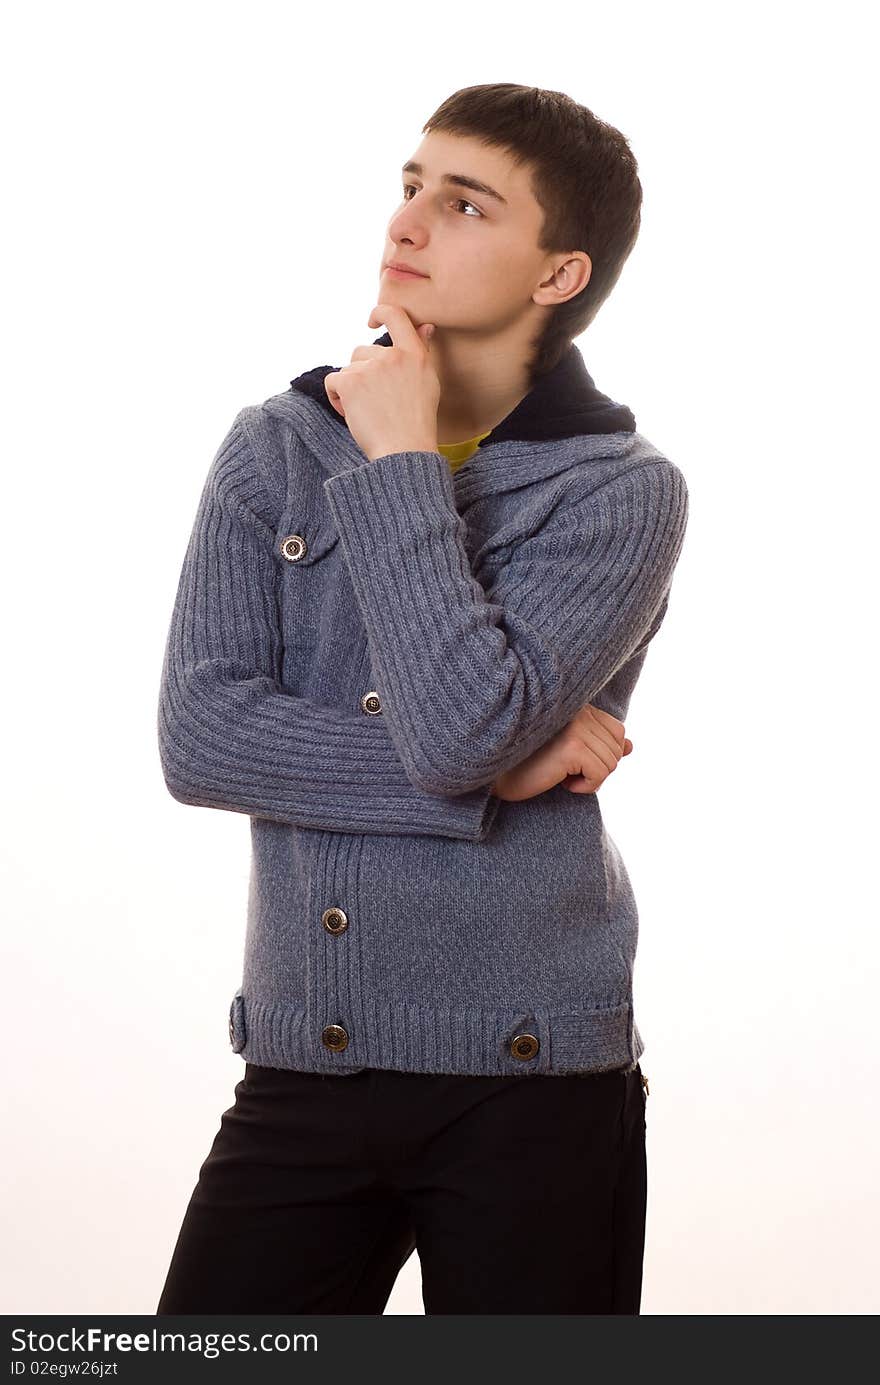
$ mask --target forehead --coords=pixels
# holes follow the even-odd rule
[[[507,209],[497,202],[498,210],[520,210],[534,202],[528,165],[515,166],[512,157],[505,150],[487,145],[478,137],[453,135],[447,132],[428,132],[414,150],[408,154],[405,162],[413,161],[422,165],[424,177],[438,181],[446,174],[462,175],[482,182],[495,189],[508,203]]]

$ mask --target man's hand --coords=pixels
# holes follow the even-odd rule
[[[617,766],[621,757],[632,752],[633,744],[624,734],[624,724],[600,708],[587,703],[564,729],[525,760],[500,776],[492,786],[492,793],[506,801],[517,802],[536,796],[559,784],[574,793],[594,793]]]
[[[392,338],[393,346],[366,345],[356,347],[352,353],[350,366],[325,374],[324,385],[331,404],[345,420],[355,441],[370,461],[388,454],[406,451],[437,451],[437,414],[441,390],[440,381],[431,359],[428,341],[435,328],[429,322],[416,328],[405,310],[398,305],[378,304],[371,312],[367,326],[385,325]]]

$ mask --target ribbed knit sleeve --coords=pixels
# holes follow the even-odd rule
[[[560,503],[544,525],[513,548],[505,565],[484,588],[473,571],[463,542],[464,522],[456,511],[448,463],[436,452],[391,453],[328,478],[323,484],[368,635],[374,674],[389,727],[411,781],[435,793],[461,793],[494,780],[548,741],[592,699],[657,626],[684,538],[689,505],[682,472],[663,457],[630,467],[574,501]]]
[[[281,684],[282,638],[278,619],[277,566],[273,559],[274,534],[257,513],[260,483],[240,412],[210,465],[182,566],[161,675],[157,724],[161,765],[168,791],[181,803],[233,811],[307,827],[354,833],[432,834],[478,841],[485,836],[499,806],[487,785],[441,797],[409,781],[385,720],[324,705],[286,692]]]

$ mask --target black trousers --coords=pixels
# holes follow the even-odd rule
[[[425,1313],[639,1314],[646,1206],[645,1096],[640,1069],[525,1078],[428,1074],[369,1069],[353,1075],[313,1074],[247,1064],[189,1200],[156,1313],[211,1313],[382,1314],[400,1269],[417,1248]]]

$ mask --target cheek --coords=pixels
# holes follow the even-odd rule
[[[443,271],[432,287],[438,292],[438,300],[447,302],[454,307],[457,317],[463,321],[478,321],[497,311],[507,312],[512,300],[524,294],[527,299],[532,287],[533,266],[524,264],[521,248],[517,245],[510,247],[493,242],[491,246],[469,246],[467,255],[451,253]]]
[[[474,258],[473,262],[469,265],[468,280],[470,290],[484,302],[509,297],[511,286],[517,282],[519,274],[519,267],[517,263],[508,259],[505,249],[493,247],[491,251],[487,250]]]
[[[535,256],[533,251],[526,245],[520,237],[496,238],[481,258],[484,262],[482,267],[488,282],[505,284],[508,291],[517,285],[529,281],[534,271]]]

